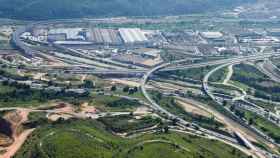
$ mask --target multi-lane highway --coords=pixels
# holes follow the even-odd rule
[[[98,70],[87,68],[89,69],[82,69],[67,70],[68,72],[76,74],[85,74],[108,75],[114,75],[125,74],[123,75],[136,74],[143,75],[141,84],[141,88],[142,92],[145,97],[150,103],[152,108],[156,111],[167,116],[168,119],[172,120],[176,120],[178,125],[183,126],[187,128],[186,125],[192,126],[192,124],[179,117],[163,108],[154,101],[150,96],[146,90],[146,85],[150,77],[155,73],[159,71],[172,71],[193,68],[216,65],[220,65],[211,71],[204,77],[203,84],[204,91],[209,95],[209,97],[216,101],[215,96],[209,91],[208,84],[208,80],[211,75],[215,72],[221,68],[232,64],[236,64],[248,60],[257,60],[267,58],[276,55],[280,55],[280,53],[268,53],[264,54],[258,54],[254,55],[237,57],[233,58],[199,63],[185,65],[173,66],[184,62],[190,59],[181,60],[170,63],[165,63],[150,70],[125,69],[115,70]],[[13,34],[12,39],[13,43],[21,50],[22,50],[25,55],[30,57],[37,53],[37,50],[33,50],[33,49],[25,45],[20,39],[20,35],[28,30],[33,28],[34,26],[39,25],[46,24],[44,25],[52,24],[58,22],[74,22],[71,20],[58,20],[54,21],[47,21],[34,23],[20,28]],[[221,139],[228,140],[232,140],[232,138],[201,128],[199,130],[204,133]],[[51,72],[55,72],[58,71],[50,67],[44,67],[44,70]],[[40,70],[40,68],[33,68]],[[81,22],[84,20],[80,20]]]
[[[172,119],[176,119],[178,124],[183,125],[190,125],[190,123],[177,116],[176,115],[171,113],[163,108],[154,101],[147,92],[145,86],[148,81],[150,76],[154,73],[173,64],[177,64],[181,62],[182,62],[182,60],[171,63],[166,63],[152,69],[145,74],[142,80],[141,87],[142,92],[146,98],[151,104],[153,108],[159,112],[168,116],[168,118]],[[221,103],[217,101],[214,95],[209,91],[208,84],[208,80],[211,75],[218,70],[224,67],[234,64],[240,63],[249,60],[257,60],[262,59],[266,57],[269,57],[276,54],[272,53],[268,53],[266,54],[258,54],[250,56],[244,57],[239,57],[234,59],[226,60],[226,63],[217,67],[209,72],[204,78],[203,81],[203,87],[205,91],[209,96],[211,98],[221,104]],[[202,131],[210,135],[214,135],[219,138],[223,137],[225,137],[221,135],[211,131],[201,128]],[[266,157],[264,156],[263,156],[263,152],[258,150],[254,151],[257,157]],[[205,63],[203,64],[199,64],[195,66],[202,66],[202,65],[206,66]],[[211,63],[216,64],[215,62],[211,62]],[[223,62],[217,62],[219,64]],[[191,68],[194,65],[190,65]],[[251,149],[255,150],[255,148]]]

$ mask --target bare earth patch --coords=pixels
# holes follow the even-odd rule
[[[9,146],[3,149],[7,152],[2,153],[4,154],[0,156],[2,158],[9,158],[13,157],[23,144],[27,138],[34,130],[34,129],[23,130],[22,128],[22,124],[28,120],[28,115],[30,111],[26,110],[16,110],[18,111],[13,111],[8,113],[4,116],[4,120],[5,119],[11,123],[11,125],[13,133],[12,137],[13,139],[13,143]]]
[[[199,115],[207,117],[211,117],[212,115],[206,111],[204,111],[204,110],[197,107],[191,104],[178,100],[176,100],[177,103],[187,112],[188,112]]]

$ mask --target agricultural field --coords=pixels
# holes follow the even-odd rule
[[[236,149],[215,140],[209,140],[195,136],[171,132],[165,133],[149,134],[145,134],[140,137],[130,138],[132,139],[126,139],[113,135],[107,131],[102,123],[95,121],[86,120],[82,121],[74,120],[70,120],[66,122],[46,125],[37,129],[30,137],[20,150],[15,156],[15,158],[29,158],[38,157],[42,158],[53,157],[59,158],[70,157],[89,158],[96,157],[111,158],[109,157],[122,158],[143,158],[147,157],[160,158],[168,158],[172,157],[185,158],[201,157],[208,158],[246,158],[248,157]]]

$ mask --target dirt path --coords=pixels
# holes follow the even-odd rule
[[[17,133],[19,132],[18,130],[22,124],[28,120],[29,110],[17,110],[16,112],[12,112],[3,117],[10,122],[13,130],[13,134],[12,136],[14,140],[12,144],[9,147],[5,148],[6,152],[2,155],[1,154],[0,158],[9,158],[13,157],[23,144],[27,138],[33,131],[35,129],[30,129],[26,130],[19,134]]]
[[[228,84],[228,83],[231,78],[233,74],[233,65],[229,65],[231,66],[228,66],[228,72],[226,77],[223,82],[223,84]]]
[[[242,93],[242,94],[243,95],[239,96],[233,98],[234,101],[239,100],[244,100],[247,95],[247,92],[243,89],[239,87],[234,85],[229,82],[232,76],[234,71],[233,70],[233,66],[235,65],[229,65],[228,68],[228,72],[226,77],[223,82],[223,84],[229,86],[239,89]]]
[[[35,129],[30,129],[26,130],[19,135],[20,136],[15,137],[14,142],[12,145],[7,148],[6,149],[7,153],[6,151],[2,156],[1,154],[0,158],[9,158],[13,157],[16,153],[21,147],[24,143],[25,141],[28,137]]]

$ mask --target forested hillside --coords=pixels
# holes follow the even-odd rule
[[[254,0],[0,0],[0,17],[3,18],[28,19],[31,20],[46,19],[55,18],[66,18],[89,17],[123,16],[140,16],[163,15],[175,15],[180,14],[199,13],[221,9],[233,7],[241,4],[256,1]]]

